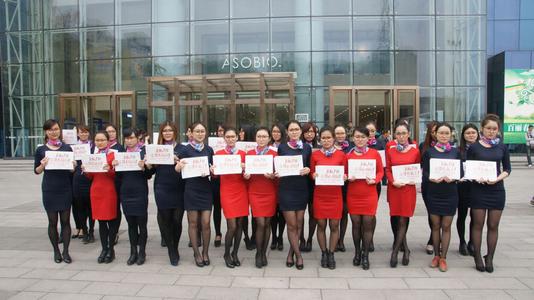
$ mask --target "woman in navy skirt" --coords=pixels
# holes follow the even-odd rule
[[[481,122],[481,133],[480,140],[472,145],[467,152],[467,160],[495,161],[497,166],[497,177],[495,181],[484,181],[472,182],[470,189],[470,204],[473,220],[473,231],[472,236],[474,247],[474,257],[476,269],[480,271],[493,272],[493,259],[497,243],[498,235],[498,228],[503,209],[505,205],[506,195],[503,180],[508,177],[511,171],[510,157],[508,149],[500,140],[499,133],[501,129],[501,125],[499,117],[489,113]],[[488,251],[482,262],[481,251],[482,233],[486,217],[487,215],[487,239]]]
[[[469,191],[471,183],[468,181],[463,181],[458,183],[458,193],[459,197],[458,210],[458,215],[456,225],[460,241],[459,250],[460,254],[464,256],[470,255],[474,257],[474,249],[471,236],[472,234],[472,229],[473,219],[470,217],[469,236],[469,242],[466,244],[465,235],[465,224],[469,208]],[[460,141],[460,146],[459,150],[461,155],[462,162],[465,162],[467,152],[471,145],[479,141],[479,131],[476,125],[470,123],[463,126]]]
[[[132,265],[136,263],[140,265],[144,264],[146,257],[147,230],[148,208],[148,185],[147,181],[151,176],[151,172],[145,169],[144,158],[145,153],[144,149],[140,146],[138,137],[140,133],[135,129],[127,129],[123,130],[124,144],[127,152],[139,152],[140,156],[139,167],[143,170],[137,171],[132,171],[118,172],[121,182],[121,189],[119,193],[121,200],[122,206],[128,225],[128,231],[131,249],[130,256],[127,261],[127,265]],[[116,159],[113,163],[114,167],[120,164]]]
[[[34,164],[34,171],[36,175],[44,173],[41,186],[43,205],[47,213],[48,219],[48,235],[54,251],[54,262],[59,263],[63,261],[71,264],[72,260],[69,254],[69,247],[71,235],[70,218],[70,213],[72,201],[72,171],[66,170],[44,170],[48,163],[48,158],[45,156],[47,151],[72,151],[71,146],[61,143],[61,129],[57,120],[49,119],[43,124],[43,130],[45,133],[45,144],[36,149]],[[59,235],[57,230],[58,218],[61,225],[61,236],[63,240],[63,252],[61,253],[59,249]],[[75,166],[75,161],[73,161],[73,171]]]
[[[297,120],[292,120],[287,123],[288,142],[278,145],[278,156],[288,156],[301,155],[303,160],[303,167],[296,176],[288,176],[280,177],[278,190],[279,206],[284,216],[286,222],[290,247],[286,261],[286,266],[291,268],[294,264],[300,270],[304,268],[303,259],[299,247],[299,237],[302,230],[302,226],[305,210],[308,203],[308,175],[310,171],[310,159],[312,151],[311,147],[300,140],[302,129],[300,124]],[[297,258],[295,263],[294,255]]]
[[[188,231],[194,253],[195,264],[199,267],[208,266],[210,262],[208,253],[211,233],[210,222],[213,199],[212,187],[208,172],[200,177],[196,177],[185,179],[184,198],[184,207],[187,212],[188,224]],[[183,148],[179,155],[180,159],[184,158],[199,157],[207,157],[210,165],[213,163],[213,149],[205,144],[207,128],[202,124],[197,122],[191,125],[189,128],[192,134],[192,139],[187,146]],[[202,230],[202,255],[199,251],[198,240],[198,228],[199,216]],[[176,168],[177,171],[182,169],[184,165],[181,161]]]
[[[79,227],[83,233],[83,243],[86,244],[94,242],[94,225],[95,223],[92,217],[90,198],[90,192],[91,181],[82,173],[81,168],[82,161],[78,160],[73,177],[73,214],[77,223],[77,228]],[[90,130],[88,126],[82,125],[77,125],[76,127],[78,135],[78,144],[89,144],[91,153],[94,151],[94,145],[92,144]]]
[[[184,198],[183,194],[184,188],[184,182],[176,169],[178,165],[152,165],[148,164],[145,166],[155,174],[154,185],[154,194],[158,212],[157,220],[162,238],[167,248],[171,266],[177,266],[180,258],[178,250],[179,243],[182,231],[182,223],[184,211]],[[161,145],[174,145],[175,161],[185,147],[176,141],[178,136],[178,130],[175,124],[169,121],[164,121],[159,128],[159,138],[157,143]]]
[[[446,123],[436,123],[436,142],[434,146],[427,149],[423,156],[421,164],[422,165],[423,177],[427,184],[426,203],[431,222],[432,232],[433,251],[435,255],[431,263],[431,268],[438,268],[443,272],[447,271],[446,259],[450,241],[451,230],[451,226],[458,204],[458,196],[457,185],[455,180],[448,178],[430,179],[430,159],[449,159],[460,160],[460,155],[459,151],[451,146],[450,142],[452,134],[452,127]]]

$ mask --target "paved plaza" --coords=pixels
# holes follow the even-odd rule
[[[177,267],[170,266],[165,248],[160,247],[159,231],[156,222],[156,209],[151,191],[149,210],[149,237],[146,263],[141,266],[127,266],[126,261],[129,255],[127,225],[124,219],[121,226],[119,243],[116,247],[117,260],[109,264],[97,264],[96,259],[101,250],[99,240],[86,246],[79,240],[72,240],[70,250],[73,261],[71,265],[54,263],[52,250],[47,235],[47,219],[41,204],[40,188],[41,176],[33,175],[31,161],[0,161],[0,299],[277,299],[433,299],[534,299],[534,208],[528,202],[534,194],[534,169],[527,169],[522,159],[514,158],[512,176],[506,180],[507,202],[501,223],[499,241],[495,258],[495,272],[491,274],[476,272],[472,258],[460,256],[458,252],[458,239],[454,225],[448,260],[449,272],[443,273],[428,266],[432,257],[423,252],[429,233],[426,213],[420,194],[415,216],[410,223],[408,242],[412,251],[410,266],[388,267],[392,239],[384,187],[378,210],[378,222],[375,237],[376,251],[370,255],[371,269],[367,271],[352,266],[353,248],[350,234],[346,237],[347,253],[336,253],[337,270],[324,269],[319,266],[320,250],[315,240],[312,252],[303,254],[305,266],[302,271],[285,267],[287,240],[283,252],[274,250],[268,253],[269,265],[261,270],[254,266],[254,251],[247,251],[242,243],[240,251],[242,266],[234,269],[226,268],[222,259],[223,248],[210,247],[211,265],[203,268],[195,267],[191,248],[187,247],[188,237],[184,227],[180,248],[181,261]]]

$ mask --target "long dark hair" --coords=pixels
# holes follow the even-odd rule
[[[62,138],[62,130],[61,126],[57,120],[53,119],[49,119],[45,121],[43,125],[44,137],[45,143],[48,142],[48,137],[46,133],[46,132],[56,125],[58,125],[59,126],[60,134],[58,138],[61,142]]]
[[[283,124],[279,123],[276,123],[271,126],[270,132],[271,138],[272,136],[272,131],[275,127],[279,129],[281,137],[279,142],[282,143],[286,142],[286,136],[285,127]],[[275,143],[274,138],[272,138],[271,143],[271,145]]]
[[[433,128],[436,127],[436,130],[439,123],[440,122],[434,121],[432,121],[426,124],[427,131],[426,129],[426,132],[425,139],[422,146],[421,153],[423,153],[430,147],[432,142],[435,141],[435,140],[432,134],[433,134]]]
[[[167,120],[168,121],[164,121],[159,127],[158,133],[159,131],[158,140],[157,144],[164,144],[163,135],[163,130],[168,126],[172,128],[173,132],[173,135],[175,142],[178,138],[178,130],[176,125],[174,122]]]
[[[308,122],[302,125],[302,131],[301,138],[303,142],[307,142],[307,141],[304,136],[310,129],[313,129],[314,133],[314,138],[311,142],[312,144],[312,148],[317,148],[318,144],[317,142],[318,138],[318,136],[320,136],[317,131],[317,128],[313,122]]]
[[[459,151],[463,154],[466,150],[467,142],[465,139],[464,134],[468,129],[474,129],[477,133],[477,142],[480,137],[479,132],[479,131],[476,125],[472,123],[467,123],[469,124],[464,125],[461,132],[460,141],[460,147]]]

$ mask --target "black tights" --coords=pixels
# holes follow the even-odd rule
[[[311,242],[313,239],[314,234],[317,226],[317,221],[313,216],[313,206],[312,202],[309,202],[308,205],[308,236],[307,241]],[[304,237],[304,230],[302,230],[300,236],[300,238],[301,242],[305,242],[306,240]],[[304,218],[302,221],[302,228],[304,228]]]
[[[365,215],[351,215],[352,227],[352,233],[355,249],[355,253],[358,254],[361,250],[366,256],[369,250],[370,244],[373,238],[374,230],[373,224],[376,224],[376,220],[375,216]],[[361,244],[362,244],[362,248],[360,248],[360,240],[363,240]]]
[[[432,242],[434,250],[434,255],[446,259],[450,242],[451,234],[451,225],[453,220],[453,216],[443,216],[431,214],[429,217],[431,219],[432,233]]]
[[[396,216],[396,221],[397,219],[396,226],[397,230],[395,235],[395,239],[393,247],[392,255],[391,256],[396,258],[399,251],[402,245],[404,248],[405,254],[409,253],[406,236],[408,228],[409,222],[409,217],[406,217]]]
[[[95,222],[92,218],[92,215],[89,195],[82,195],[75,197],[74,196],[72,210],[77,230],[82,230],[84,234],[93,233],[94,231],[94,226]],[[90,223],[88,228],[87,223]]]
[[[317,233],[317,237],[318,243],[322,252],[328,251],[333,253],[339,241],[339,236],[340,232],[339,228],[340,224],[340,219],[320,219],[316,221],[318,226]],[[326,237],[326,233],[327,222],[329,223],[330,233],[329,243],[327,246]]]
[[[492,261],[495,253],[498,237],[498,229],[502,213],[502,210],[497,210],[489,209],[491,210],[481,209],[471,209],[472,215],[473,224],[472,231],[472,239],[474,248],[475,256],[475,261],[477,265],[481,265],[482,261],[481,253],[482,233],[487,213],[487,256],[489,261]]]
[[[200,211],[193,210],[187,211],[188,225],[188,232],[194,253],[195,260],[197,263],[209,260],[208,252],[209,248],[210,239],[211,231],[210,224],[211,214],[211,210],[204,210]],[[202,235],[202,255],[200,254],[198,245],[199,231],[198,229],[200,225]]]
[[[469,209],[467,205],[461,204],[461,200],[460,203],[458,207],[458,214],[456,222],[456,225],[460,242],[461,243],[465,244],[466,243],[465,236],[465,228],[466,230],[465,224],[467,217]],[[472,234],[473,220],[472,216],[471,215],[469,227],[470,228],[469,235],[469,241],[472,241],[471,234]]]
[[[269,225],[271,221],[271,217],[255,217],[257,227],[256,230],[256,243],[257,255],[261,255],[264,259],[266,257],[266,253],[271,232],[271,229]]]
[[[279,207],[277,207],[275,214],[271,219],[271,227],[273,243],[276,239],[281,240],[283,239],[283,235],[286,223],[285,224],[285,219],[282,213],[279,209]]]
[[[217,191],[217,193],[214,193],[213,212],[213,219],[215,230],[216,236],[222,236],[221,229],[222,216],[221,211],[220,195]]]
[[[396,216],[390,216],[390,223],[394,238],[394,245],[397,239],[397,235],[399,227],[399,219],[402,217]],[[408,230],[410,219],[408,218],[406,222],[406,231]]]
[[[231,254],[230,251],[233,245],[233,249],[231,252],[232,256],[236,256],[239,248],[240,242],[243,232],[243,224],[245,221],[245,217],[239,217],[237,218],[233,218],[227,219],[227,231],[225,237],[225,251],[224,255],[227,256]]]
[[[348,224],[348,209],[346,199],[346,192],[343,192],[343,197],[344,201],[343,202],[343,206],[342,217],[340,223],[340,234],[338,243],[340,246],[344,246],[344,239],[346,232]]]
[[[256,230],[257,229],[256,220],[253,218],[251,222],[252,232],[249,238],[248,229],[248,216],[245,216],[242,222],[242,232],[244,233],[245,237],[245,239],[249,239],[255,242]]]
[[[161,235],[167,246],[168,254],[170,259],[174,260],[178,259],[179,255],[178,251],[178,247],[181,236],[182,230],[182,221],[184,212],[182,208],[173,208],[171,209],[158,209],[158,223]]]
[[[117,218],[112,220],[99,220],[99,231],[102,248],[104,250],[113,250],[116,237],[120,223],[120,222]]]
[[[71,235],[70,216],[70,208],[66,210],[60,211],[47,212],[48,220],[48,235],[54,251],[56,253],[60,253],[58,242],[59,244],[59,234],[57,229],[58,223],[58,217],[61,227],[61,235],[63,242],[63,252],[68,253]]]
[[[304,210],[300,210],[296,211],[284,211],[282,212],[286,222],[287,226],[288,240],[289,238],[290,248],[288,252],[287,261],[292,263],[293,255],[295,255],[297,259],[297,264],[302,264],[303,262],[301,254],[299,247],[299,237],[302,230],[302,223],[304,216]]]
[[[146,248],[147,238],[147,223],[148,215],[140,216],[125,216],[128,224],[128,231],[131,249],[137,249],[137,246],[139,246],[139,252],[144,253]]]

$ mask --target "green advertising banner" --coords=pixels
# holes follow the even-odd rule
[[[507,69],[505,72],[504,115],[504,142],[507,144],[526,144],[525,135],[530,124],[534,125],[534,70],[518,69]]]

